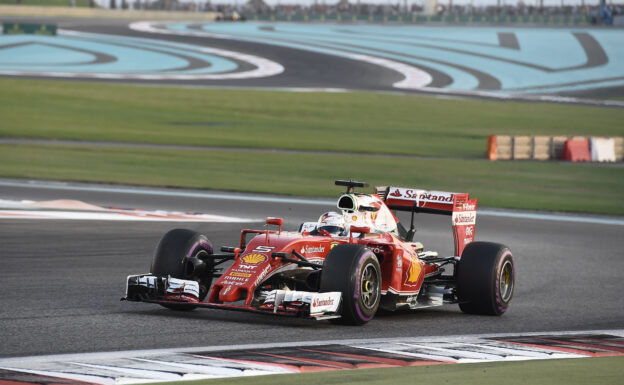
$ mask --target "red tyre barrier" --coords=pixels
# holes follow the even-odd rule
[[[497,160],[497,136],[495,135],[490,135],[488,139],[488,146],[487,153],[488,159],[493,160]]]
[[[589,141],[586,139],[570,139],[565,142],[564,151],[564,159],[568,161],[577,162],[587,162],[591,161],[591,157],[589,147]]]

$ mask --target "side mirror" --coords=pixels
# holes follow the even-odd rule
[[[351,226],[350,228],[350,232],[352,233],[356,233],[369,234],[370,232],[370,227],[366,226]]]
[[[282,230],[283,220],[282,218],[278,218],[268,217],[266,220],[266,224],[269,225],[274,225],[279,226],[279,232],[280,234]]]
[[[370,227],[364,226],[351,226],[350,229],[350,243],[353,243],[353,233],[368,234],[370,233]]]

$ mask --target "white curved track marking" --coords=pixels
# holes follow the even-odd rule
[[[233,51],[214,48],[209,48],[197,46],[195,49],[200,52],[217,56],[225,57],[248,63],[256,68],[247,71],[216,74],[169,74],[147,73],[140,74],[122,73],[91,73],[83,72],[25,71],[4,71],[0,70],[0,75],[17,76],[35,76],[69,78],[121,79],[131,80],[135,79],[140,80],[219,80],[242,79],[260,78],[269,77],[281,74],[285,69],[281,64],[262,57],[242,53]],[[94,36],[91,34],[84,34],[79,32],[71,31],[59,30],[58,35],[77,36]]]
[[[187,36],[195,36],[215,38],[230,38],[229,36],[222,34],[218,34],[201,31],[183,31],[167,30],[159,28],[154,27],[154,22],[146,21],[142,21],[138,22],[134,22],[129,25],[130,29],[142,32],[153,33],[157,33],[170,35]],[[169,22],[158,22],[158,24],[177,23],[173,21]]]
[[[430,74],[417,68],[398,62],[382,58],[366,55],[355,54],[347,56],[353,59],[366,62],[388,68],[400,73],[405,77],[402,81],[396,82],[392,86],[396,88],[409,89],[420,89],[431,83],[433,79]]]
[[[401,74],[405,79],[394,83],[392,87],[403,89],[410,89],[415,90],[420,89],[431,83],[433,79],[429,73],[415,67],[406,64],[383,58],[368,55],[340,52],[339,56],[380,66],[392,70]],[[209,37],[213,38],[241,40],[234,36],[230,36],[205,32],[185,31],[176,31],[158,28],[155,28],[151,22],[136,22],[129,25],[131,29],[143,32],[176,35],[184,36],[184,35]]]

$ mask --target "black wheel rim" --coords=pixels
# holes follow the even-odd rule
[[[379,279],[377,270],[374,264],[369,263],[362,269],[361,280],[361,301],[363,306],[367,309],[373,309],[377,302],[379,295]]]
[[[185,277],[185,279],[197,281],[199,285],[199,297],[200,301],[207,295],[209,288],[210,282],[205,282],[208,281],[205,274],[203,276],[199,276],[195,275]],[[207,257],[209,255],[206,250],[200,249],[192,256],[199,259]],[[187,267],[185,265],[185,271],[187,271]],[[189,264],[189,261],[184,263]]]
[[[506,260],[503,265],[500,271],[499,282],[499,291],[502,301],[506,303],[510,300],[513,292],[514,287],[513,266],[510,260]]]

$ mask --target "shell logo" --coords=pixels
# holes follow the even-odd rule
[[[258,264],[267,260],[266,256],[262,254],[250,254],[248,255],[247,255],[242,258],[243,262],[250,264]]]
[[[413,285],[417,284],[420,277],[421,272],[422,268],[417,259],[413,257],[412,256],[411,264],[409,270],[408,269],[407,279],[405,283],[407,285]]]

